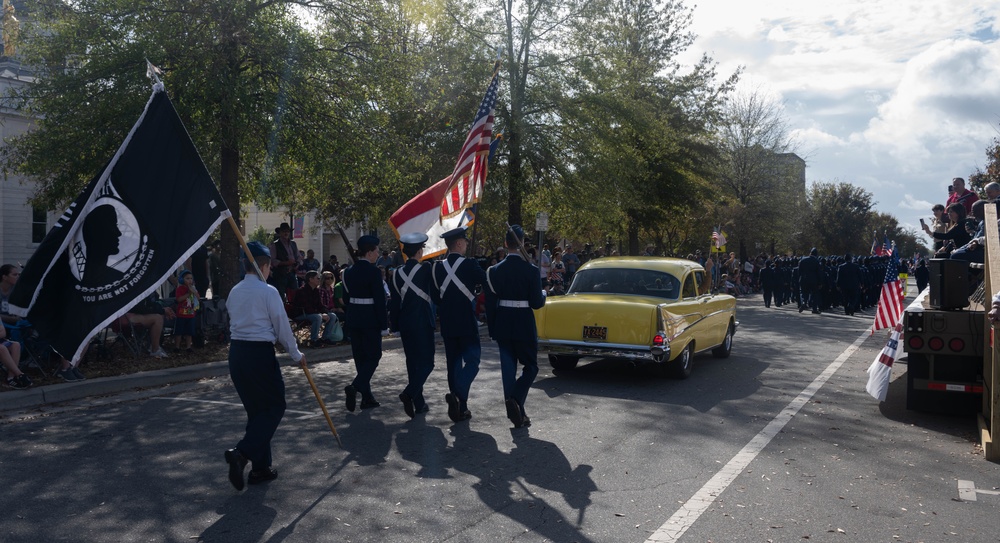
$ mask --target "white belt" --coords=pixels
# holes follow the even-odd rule
[[[375,301],[373,298],[351,298],[350,301],[351,304],[364,305],[374,305]]]
[[[528,301],[520,300],[499,300],[498,305],[502,307],[521,308],[529,308],[530,306]]]

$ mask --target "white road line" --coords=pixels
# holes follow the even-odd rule
[[[977,501],[976,489],[973,481],[959,480],[957,484],[958,488],[959,498],[964,501]]]
[[[759,433],[676,512],[648,538],[646,543],[675,543],[698,519],[712,504],[719,495],[731,484],[793,417],[859,347],[871,334],[867,329],[809,385],[794,399]]]
[[[239,403],[187,398],[173,397],[153,397],[152,400],[183,401],[199,403],[205,403],[223,405],[243,408],[243,405]],[[285,413],[294,413],[302,415],[296,419],[306,419],[320,416],[319,413],[286,409]]]

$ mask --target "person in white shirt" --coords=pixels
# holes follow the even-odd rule
[[[274,344],[280,342],[293,360],[306,368],[306,358],[299,350],[284,309],[284,304],[276,288],[266,283],[271,267],[271,257],[269,249],[259,242],[250,242],[248,247],[262,275],[257,275],[251,263],[246,263],[247,272],[243,280],[231,289],[227,304],[231,319],[231,342],[229,356],[230,375],[248,416],[245,435],[234,448],[225,451],[224,457],[229,466],[229,480],[237,490],[242,490],[245,484],[257,484],[276,479],[277,473],[271,466],[272,461],[270,442],[283,416],[286,406],[284,381],[275,355]],[[244,482],[244,470],[248,462],[252,463],[252,469]]]

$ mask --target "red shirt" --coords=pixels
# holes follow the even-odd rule
[[[965,188],[964,191],[961,195],[957,192],[952,192],[948,198],[946,207],[956,202],[960,203],[965,207],[967,215],[971,215],[973,203],[978,200],[978,196],[973,192]]]
[[[176,288],[175,295],[177,305],[176,318],[194,318],[197,308],[197,302],[187,286],[182,284]]]

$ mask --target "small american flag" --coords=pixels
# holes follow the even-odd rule
[[[715,229],[712,234],[712,239],[714,244],[716,248],[720,248],[725,245],[726,245],[727,241],[723,233],[719,229]]]
[[[903,326],[902,323],[897,323],[889,337],[885,346],[879,355],[870,366],[868,370],[869,378],[866,389],[872,396],[880,401],[885,401],[890,382],[892,366],[895,360]]]
[[[488,170],[488,161],[494,121],[495,105],[497,98],[500,61],[498,59],[494,66],[494,74],[479,108],[472,127],[462,148],[451,177],[452,181],[441,203],[440,214],[441,220],[453,217],[481,199]]]
[[[886,273],[877,307],[876,314],[873,325],[872,332],[885,328],[895,327],[900,321],[903,311],[904,291],[898,276],[898,263],[894,249],[890,249],[888,253],[888,261]]]

